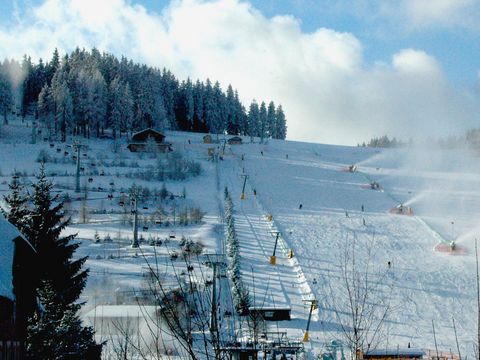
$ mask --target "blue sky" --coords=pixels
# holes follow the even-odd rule
[[[365,49],[365,58],[368,62],[383,61],[388,61],[394,53],[403,48],[412,48],[421,49],[438,59],[451,81],[459,86],[474,86],[478,80],[478,72],[480,68],[480,29],[467,27],[460,24],[446,26],[441,23],[433,24],[415,29],[406,29],[394,19],[379,18],[372,14],[364,14],[376,8],[375,2],[360,1],[356,0],[350,2],[330,0],[250,0],[249,2],[266,16],[271,17],[278,15],[291,15],[300,21],[302,29],[306,32],[311,32],[321,27],[326,27],[342,32],[350,32],[360,39]],[[26,8],[43,3],[43,0],[0,0],[0,21],[2,25],[11,24],[14,19],[15,10],[23,12]],[[140,4],[152,12],[161,13],[164,7],[170,4],[169,0],[132,0],[128,2]],[[478,11],[478,3],[475,9]]]
[[[239,90],[245,102],[253,99],[282,102],[290,121],[290,139],[350,143],[372,135],[387,133],[405,138],[418,134],[418,122],[424,123],[423,133],[434,126],[439,136],[454,135],[479,124],[480,24],[480,0],[392,0],[388,1],[358,0],[204,0],[2,0],[0,4],[0,57],[19,57],[26,52],[35,57],[48,57],[53,47],[69,52],[76,46],[95,47],[153,65],[170,67],[179,77],[211,78],[220,80],[224,87],[230,82]],[[312,135],[317,127],[319,135]],[[372,120],[377,124],[372,130]]]

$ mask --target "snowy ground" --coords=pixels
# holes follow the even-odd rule
[[[292,308],[292,320],[271,324],[275,331],[286,331],[292,339],[302,339],[308,315],[308,300],[316,299],[320,306],[313,314],[310,335],[311,341],[304,346],[308,352],[317,353],[323,343],[336,339],[343,340],[341,318],[347,309],[342,268],[345,251],[355,246],[356,258],[361,267],[370,258],[370,279],[375,292],[370,301],[388,301],[390,309],[380,340],[381,347],[403,347],[434,348],[432,324],[434,320],[438,349],[457,352],[451,319],[455,319],[462,355],[471,354],[476,326],[476,300],[474,239],[479,228],[480,172],[476,165],[478,158],[464,151],[417,150],[399,149],[393,150],[335,146],[270,140],[267,145],[249,144],[227,146],[224,159],[216,165],[207,159],[207,149],[218,145],[202,144],[201,134],[167,132],[167,139],[187,156],[200,162],[204,171],[200,176],[182,182],[166,181],[167,189],[178,196],[185,188],[188,201],[207,213],[202,224],[171,228],[151,226],[140,232],[145,237],[169,238],[173,231],[176,237],[170,245],[157,248],[165,264],[171,263],[169,254],[179,248],[177,243],[182,235],[204,243],[208,252],[223,251],[223,226],[220,219],[224,186],[228,186],[234,200],[236,225],[240,244],[242,275],[257,304]],[[145,263],[143,258],[128,248],[132,228],[120,220],[118,201],[111,201],[105,198],[110,183],[114,181],[116,197],[133,183],[160,188],[162,183],[130,179],[124,175],[155,162],[147,156],[141,158],[124,151],[121,155],[127,166],[102,166],[115,158],[110,140],[91,140],[85,161],[87,173],[81,179],[89,188],[89,208],[107,210],[107,214],[91,215],[91,224],[74,223],[68,231],[77,232],[82,243],[79,254],[91,256],[87,263],[91,270],[86,310],[99,303],[113,303],[117,287],[134,288],[140,286]],[[29,130],[17,125],[2,129],[0,161],[0,191],[4,192],[13,170],[24,172],[29,178],[38,171],[37,154],[44,148],[58,163],[47,163],[47,170],[63,193],[67,187],[74,200],[74,162],[70,159],[71,151],[65,145],[40,141],[30,145]],[[454,238],[465,254],[456,255],[434,251],[439,242],[450,243]],[[277,266],[268,264],[274,245],[273,231],[281,231],[281,238],[277,250]],[[412,207],[415,216],[394,215],[388,211],[401,203]],[[96,231],[102,239],[107,234],[124,240],[108,244],[92,242]],[[248,174],[245,200],[240,200],[243,181],[241,174]],[[372,190],[365,187],[373,180],[380,182],[381,190]],[[153,256],[154,248],[145,244],[141,249],[149,257]],[[358,165],[358,172],[350,173],[342,170],[352,164]],[[143,213],[149,214],[156,205],[153,201]],[[286,257],[290,248],[294,254],[293,260]],[[229,287],[223,284],[219,287],[226,293]],[[269,213],[274,221],[266,220]],[[4,134],[15,134],[8,139]]]

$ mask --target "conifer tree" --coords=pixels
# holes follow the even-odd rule
[[[89,359],[100,358],[101,346],[96,344],[93,337],[93,331],[87,327],[82,327],[78,312],[81,306],[78,302],[81,293],[85,285],[88,274],[88,270],[82,270],[86,257],[73,260],[73,254],[80,244],[72,242],[76,235],[60,236],[61,232],[69,223],[70,219],[64,219],[63,203],[59,199],[58,195],[52,196],[52,189],[53,185],[46,177],[43,165],[33,187],[34,191],[32,198],[31,222],[26,232],[28,238],[37,251],[38,296],[43,310],[32,321],[28,331],[27,346],[27,351],[32,359]]]
[[[285,139],[286,137],[286,130],[287,132],[286,125],[286,121],[284,113],[281,105],[280,104],[277,108],[276,115],[276,124],[277,134],[276,138],[279,139]]]
[[[11,85],[2,65],[0,68],[0,113],[4,119],[4,124],[8,124],[8,119],[7,114],[11,109],[13,102],[13,98]]]
[[[259,122],[259,126],[258,130],[260,139],[260,143],[263,143],[264,138],[266,137],[267,125],[267,111],[265,102],[262,101],[261,105],[260,105],[258,121]]]
[[[271,101],[268,106],[267,113],[268,134],[268,136],[272,138],[276,138],[277,137],[276,124],[276,113],[275,106],[273,101]]]
[[[257,103],[254,99],[251,104],[249,109],[248,118],[248,134],[251,138],[251,142],[253,142],[253,137],[258,135],[259,115],[259,108]]]
[[[18,177],[15,173],[9,185],[10,194],[4,196],[4,200],[8,207],[7,209],[1,209],[2,213],[8,221],[16,227],[20,232],[24,232],[28,226],[29,216],[30,212],[28,208],[28,202],[29,200],[26,194],[24,187],[20,182]]]

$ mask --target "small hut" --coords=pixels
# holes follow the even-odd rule
[[[208,144],[209,144],[213,143],[213,140],[211,135],[210,134],[206,134],[208,135],[203,136],[203,143]]]
[[[242,138],[238,136],[235,136],[231,138],[227,141],[229,145],[235,145],[242,144]]]

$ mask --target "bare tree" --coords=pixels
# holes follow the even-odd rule
[[[382,338],[385,323],[392,308],[390,303],[393,286],[389,282],[388,272],[391,271],[389,267],[383,270],[375,269],[372,263],[374,242],[374,236],[365,244],[359,244],[359,240],[354,232],[351,238],[346,238],[340,265],[340,277],[339,286],[334,292],[329,282],[331,294],[338,294],[340,289],[340,295],[334,295],[331,306],[340,325],[345,343],[351,352],[351,359],[358,360],[361,352],[366,350],[375,349],[379,344]]]

